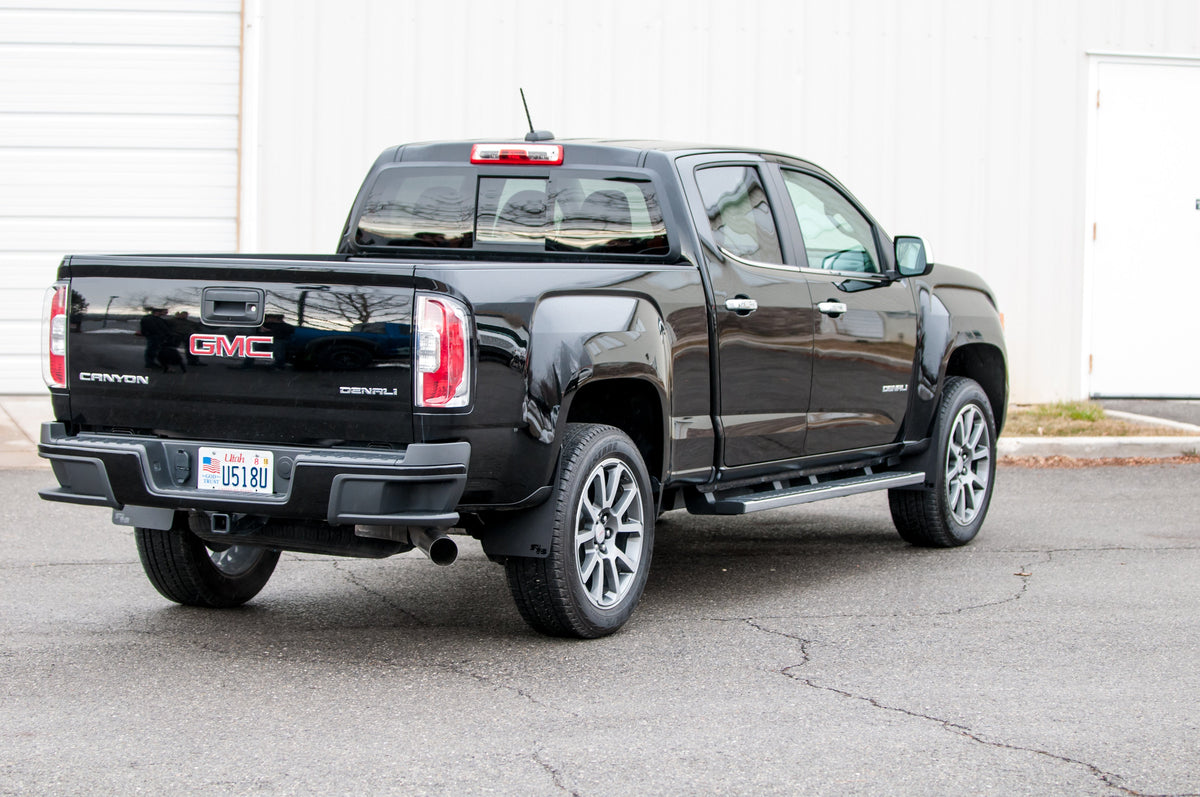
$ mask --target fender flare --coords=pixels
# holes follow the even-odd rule
[[[581,397],[600,396],[605,386],[634,381],[646,383],[658,397],[663,463],[669,461],[665,447],[669,445],[665,421],[669,416],[672,335],[657,305],[646,295],[615,292],[550,295],[543,297],[534,312],[526,372],[526,387],[521,416],[529,435],[550,448],[545,461],[535,466],[543,469],[542,486],[532,498],[538,505],[520,510],[484,512],[480,537],[485,552],[491,557],[520,556],[544,557],[549,551],[553,505],[561,439],[573,411],[585,411],[585,421],[596,411],[594,404],[578,404]],[[661,477],[652,463],[646,463],[656,483]]]

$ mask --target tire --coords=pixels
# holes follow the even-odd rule
[[[649,479],[642,457],[630,438],[616,428],[601,425],[570,424],[564,437],[555,492],[551,544],[546,558],[510,557],[506,563],[508,583],[521,617],[536,631],[553,636],[595,638],[614,633],[627,622],[643,593],[652,556],[655,510]]]
[[[994,486],[996,454],[996,435],[994,417],[989,400],[977,382],[963,377],[949,377],[946,382],[936,419],[934,433],[937,469],[933,486],[918,490],[889,490],[889,503],[894,523],[901,537],[912,544],[927,547],[956,547],[970,542],[978,533],[986,516]]]
[[[188,529],[185,521],[170,530],[135,528],[135,537],[139,554],[145,573],[157,591],[169,600],[185,605],[208,608],[230,608],[242,605],[260,592],[271,576],[279,559],[279,551],[251,545],[208,546]]]

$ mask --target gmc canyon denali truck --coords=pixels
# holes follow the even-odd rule
[[[133,527],[145,574],[166,599],[193,606],[232,607],[261,591],[283,551],[380,558],[417,548],[442,565],[457,557],[451,534],[470,534],[505,571],[519,612],[536,631],[597,638],[625,624],[646,585],[659,513],[739,514],[884,489],[900,536],[918,546],[964,545],[978,533],[989,506],[1007,391],[1006,357],[996,300],[978,275],[929,262],[921,238],[890,237],[835,179],[811,163],[771,152],[635,141],[561,141],[533,133],[523,141],[423,143],[390,148],[373,165],[351,210],[335,256],[68,256],[47,295],[44,369],[56,419],[43,425],[39,449],[59,483],[42,498],[111,508],[114,523]]]

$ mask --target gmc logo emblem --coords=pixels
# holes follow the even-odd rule
[[[274,339],[269,336],[254,336],[240,335],[230,338],[223,335],[205,334],[193,334],[189,340],[189,350],[192,355],[206,356],[273,359],[271,348]]]

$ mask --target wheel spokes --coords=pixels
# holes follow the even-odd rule
[[[962,526],[973,522],[985,504],[990,479],[991,457],[991,438],[985,416],[976,404],[969,404],[962,408],[952,424],[946,451],[945,474],[946,504],[951,517]]]
[[[594,548],[586,552],[585,558],[580,567],[580,573],[582,581],[586,584],[592,576],[596,568],[600,561],[600,558]]]
[[[601,462],[588,476],[577,508],[574,541],[576,565],[581,584],[590,601],[597,607],[604,608],[619,603],[632,584],[641,562],[642,538],[644,531],[643,499],[635,475],[623,460],[613,458]]]

